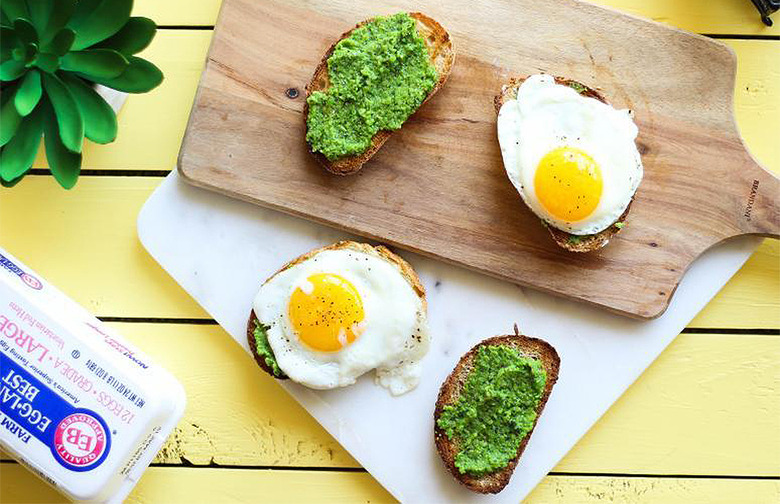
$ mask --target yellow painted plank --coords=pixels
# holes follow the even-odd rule
[[[652,0],[594,0],[593,3],[613,8],[691,31],[712,34],[745,34],[776,35],[780,34],[780,20],[773,27],[766,27],[759,20],[758,13],[748,0]],[[214,25],[216,21],[220,0],[136,0],[134,14],[151,16],[161,25]]]
[[[175,504],[272,502],[276,504],[309,502],[332,503],[357,502],[375,504],[396,502],[368,473],[269,470],[151,467],[144,475],[126,502],[130,504],[147,504],[158,503]],[[637,504],[765,504],[776,503],[780,485],[778,481],[762,480],[624,477],[550,475],[546,477],[525,501],[526,504],[591,504],[613,502]],[[0,489],[7,504],[66,503],[60,495],[17,464],[7,464],[0,467]]]
[[[690,31],[708,34],[725,34],[780,35],[780,25],[776,22],[773,27],[766,27],[759,19],[758,12],[749,1],[730,0],[590,0],[594,3],[616,9]]]
[[[134,0],[133,15],[151,17],[159,25],[197,26],[214,25],[216,21],[219,8],[222,0]]]
[[[0,243],[6,249],[78,302],[97,315],[161,317],[207,317],[206,313],[178,286],[146,252],[137,237],[135,224],[138,212],[161,178],[119,177],[82,177],[74,190],[64,191],[59,188],[53,178],[45,176],[29,176],[11,190],[4,190],[0,196]]]
[[[780,131],[780,40],[722,40],[736,52],[738,65],[735,88],[735,114],[738,127],[747,147],[756,159],[763,163],[766,168],[780,175],[780,143],[777,139],[777,131]],[[780,14],[776,25],[780,28]]]
[[[780,241],[767,238],[741,269],[691,322],[688,327],[713,328],[730,327],[753,328],[780,328]]]
[[[84,149],[83,169],[143,169],[166,170],[174,167],[211,35],[212,31],[162,31],[144,54],[163,69],[167,78],[159,88],[147,94],[130,96],[119,116],[119,134],[116,142],[106,145],[97,145],[87,142]],[[735,101],[735,115],[747,146],[768,169],[780,174],[780,143],[772,136],[780,127],[780,40],[725,40],[726,44],[733,48],[738,57],[738,68]],[[41,151],[35,163],[35,167],[46,167],[45,159]]]
[[[653,474],[700,474],[780,476],[780,336],[681,334],[630,388],[557,466],[554,471]]]
[[[780,337],[766,336],[683,334],[678,338],[554,470],[575,473],[691,474],[712,475],[780,476]],[[179,378],[188,393],[188,406],[183,419],[155,461],[170,464],[183,463],[255,466],[358,467],[357,463],[272,379],[260,371],[249,357],[217,326],[111,323],[113,327],[123,333]]]
[[[146,199],[160,182],[159,178],[133,177],[83,177],[73,191],[64,191],[48,176],[30,176],[13,189],[0,192],[0,244],[96,314],[104,316],[162,317],[207,317],[206,313],[147,255],[136,236],[135,223],[137,214]],[[780,328],[780,248],[777,241],[768,240],[695,320],[690,327],[743,328]]]

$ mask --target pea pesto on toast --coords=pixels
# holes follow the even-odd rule
[[[369,19],[343,35],[329,50],[317,68],[311,83],[307,87],[307,98],[304,110],[306,125],[306,140],[311,152],[329,171],[339,174],[348,174],[357,171],[408,118],[443,85],[450,72],[454,56],[449,36],[437,22],[419,13],[399,13],[391,16]]]
[[[494,337],[481,342],[464,355],[441,387],[434,413],[434,436],[437,450],[451,474],[462,484],[473,491],[481,493],[498,493],[507,485],[557,379],[560,360],[555,350],[548,344],[538,339],[519,335],[520,334]]]
[[[249,322],[247,328],[247,336],[251,352],[258,365],[265,371],[277,379],[288,379],[279,366],[272,349],[268,341],[267,331],[269,327],[261,323],[252,312],[249,318]]]

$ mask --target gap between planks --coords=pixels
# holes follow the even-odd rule
[[[143,317],[131,317],[99,316],[97,317],[104,322],[135,323],[175,324],[186,325],[219,325],[217,321],[213,319],[201,318],[165,318]],[[780,329],[768,328],[684,328],[680,334],[706,334],[729,335],[755,335],[780,336]]]
[[[214,463],[206,464],[178,463],[151,463],[148,467],[157,468],[178,468],[201,469],[232,470],[277,471],[306,472],[355,473],[369,473],[362,467],[336,467],[314,466],[251,465],[221,464]],[[780,481],[780,476],[752,475],[720,475],[632,473],[592,472],[578,472],[550,471],[546,476],[577,477],[588,478],[592,477],[611,478],[624,478],[683,479],[731,480]],[[0,459],[0,465],[18,465],[19,463],[12,459]]]

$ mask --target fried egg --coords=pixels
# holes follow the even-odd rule
[[[267,337],[279,367],[292,380],[315,389],[331,389],[352,384],[363,374],[372,369],[376,370],[375,381],[396,396],[417,387],[421,373],[420,361],[428,351],[429,344],[424,293],[403,274],[400,266],[370,246],[357,244],[341,245],[333,248],[324,249],[276,274],[261,287],[254,300],[253,307],[258,320],[267,326]]]
[[[615,223],[628,207],[643,176],[642,162],[635,141],[639,131],[628,110],[618,110],[593,98],[583,96],[571,87],[556,83],[552,75],[531,75],[518,87],[516,99],[506,101],[500,109],[498,119],[498,138],[507,175],[528,207],[547,224],[574,235],[587,235],[599,233]]]

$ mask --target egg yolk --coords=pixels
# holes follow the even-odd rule
[[[295,289],[290,298],[288,308],[289,317],[294,331],[305,345],[317,351],[330,352],[338,351],[354,342],[362,330],[362,322],[364,318],[363,304],[359,294],[354,285],[344,278],[335,274],[323,273],[309,276],[304,284]]]
[[[539,162],[534,179],[535,192],[542,206],[553,216],[563,221],[574,222],[584,219],[592,213],[598,205],[602,193],[603,185],[601,171],[597,163],[585,152],[579,149],[571,147],[561,147],[548,152]]]

